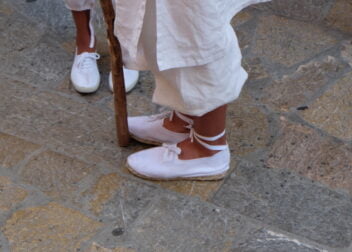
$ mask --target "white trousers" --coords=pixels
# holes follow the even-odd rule
[[[138,70],[151,70],[154,75],[156,84],[155,90],[153,96],[153,102],[188,115],[197,116],[201,116],[213,110],[234,100],[238,97],[247,78],[247,74],[241,65],[241,53],[235,33],[233,35],[235,39],[223,50],[226,50],[226,56],[218,60],[204,65],[180,68],[175,68],[163,71],[159,71],[157,64],[156,49],[156,15],[155,0],[148,0],[144,19],[142,31],[138,46],[137,60],[128,57],[124,57],[124,64],[128,67]],[[66,5],[69,9],[79,11],[94,8],[95,0],[65,0]]]

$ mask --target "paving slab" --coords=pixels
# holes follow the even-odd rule
[[[0,165],[3,169],[7,169],[12,170],[14,166],[18,164],[35,151],[39,149],[41,145],[34,144],[30,142],[21,139],[17,137],[6,134],[0,133]]]
[[[269,229],[250,222],[246,218],[210,204],[204,204],[200,201],[188,200],[180,197],[168,195],[161,197],[159,201],[150,209],[148,214],[136,224],[130,233],[133,240],[133,247],[139,251],[258,251],[254,249],[260,247],[261,251],[296,251],[318,251],[322,251],[317,247],[311,246],[302,242],[297,242],[283,234],[273,232]]]
[[[352,238],[352,201],[350,196],[345,194],[336,192],[310,180],[301,177],[286,169],[270,169],[247,161],[245,161],[238,166],[236,170],[217,193],[216,193],[211,201],[220,206],[242,214],[279,228],[288,232],[293,233],[327,246],[341,249],[346,248],[350,245]]]
[[[4,234],[8,240],[11,251],[76,251],[80,248],[80,244],[84,241],[89,239],[102,225],[102,224],[82,214],[78,211],[64,207],[56,203],[49,203],[48,205],[33,207],[17,211],[10,217],[2,228]]]
[[[0,214],[1,214],[10,210],[27,197],[28,193],[28,191],[13,183],[9,178],[2,176],[0,176]]]
[[[312,61],[299,66],[295,72],[285,75],[278,80],[274,81],[265,87],[260,95],[263,104],[269,105],[273,110],[282,111],[287,111],[308,105],[312,99],[318,96],[321,92],[331,81],[331,79],[337,76],[343,72],[345,68],[344,64],[334,57],[332,56],[328,56],[321,59]]]
[[[352,126],[352,84],[351,86],[352,71],[344,77],[338,80],[337,83],[330,88],[314,102],[310,105],[309,109],[301,112],[304,119],[308,122],[336,137],[346,141],[352,141]]]
[[[79,189],[80,184],[86,177],[94,175],[94,166],[51,151],[44,151],[32,157],[22,169],[20,170],[19,175],[21,179],[24,183],[29,184],[38,188],[53,199],[64,201],[73,199],[75,194]]]
[[[259,17],[258,25],[255,37],[256,45],[254,49],[254,53],[271,61],[274,63],[289,67],[304,61],[318,54],[322,51],[334,46],[338,42],[334,36],[318,25],[288,19],[272,15]],[[303,25],[305,28],[301,29]]]
[[[352,180],[351,176],[352,172],[352,150],[351,146],[335,139],[331,137],[327,137],[308,127],[301,124],[289,122],[285,117],[281,121],[281,127],[279,135],[270,152],[269,157],[266,163],[268,167],[277,169],[286,168],[299,174],[327,185],[331,188],[344,190],[352,196]]]
[[[339,0],[335,0],[333,6],[330,10],[325,20],[326,24],[332,27],[333,28],[337,29],[349,34],[352,34],[352,29],[350,25],[350,14],[352,10],[352,3],[349,1]]]
[[[330,10],[332,5],[336,1],[332,0],[308,0],[304,1],[298,0],[274,0],[264,4],[254,6],[257,8],[264,10],[268,10],[277,15],[287,17],[293,19],[311,22],[318,22],[324,20]]]

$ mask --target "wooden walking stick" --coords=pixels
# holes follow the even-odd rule
[[[128,145],[129,141],[129,135],[127,119],[127,109],[125,87],[124,82],[123,67],[121,49],[120,44],[118,40],[114,35],[114,26],[115,14],[112,3],[112,0],[99,0],[103,11],[104,19],[106,23],[107,27],[107,35],[110,49],[111,59],[112,78],[113,82],[114,100],[115,119],[118,139],[119,146],[124,147]]]

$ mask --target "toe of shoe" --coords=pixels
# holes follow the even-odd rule
[[[71,76],[71,81],[74,87],[78,92],[83,93],[90,93],[94,92],[98,89],[100,81],[100,76],[98,75],[86,76],[75,74],[77,75],[73,74]]]

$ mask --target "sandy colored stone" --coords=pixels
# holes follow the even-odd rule
[[[285,119],[282,123],[282,127],[280,135],[278,139],[275,143],[270,154],[267,162],[269,167],[274,168],[286,168],[294,171],[313,180],[321,182],[329,186],[334,189],[338,188],[343,189],[352,194],[352,150],[351,146],[336,142],[331,139],[320,135],[312,129],[302,125],[289,123]]]
[[[108,201],[119,188],[121,185],[121,183],[124,178],[122,178],[118,175],[115,173],[111,173],[113,174],[109,174],[101,176],[90,192],[86,192],[83,194],[88,194],[88,193],[92,195],[92,200],[90,202],[90,210],[96,215],[100,213],[102,209],[104,204]]]
[[[165,188],[172,191],[173,191],[189,196],[198,197],[203,200],[207,200],[212,197],[215,192],[219,189],[223,182],[223,180],[218,181],[180,181],[158,182],[154,182]]]
[[[263,89],[262,99],[263,103],[268,104],[278,110],[287,111],[292,108],[295,108],[306,105],[314,95],[327,84],[330,76],[333,76],[341,70],[342,66],[334,57],[329,56],[319,61],[312,61],[299,67],[293,74],[283,76],[283,78],[272,83]]]
[[[0,176],[0,212],[3,211],[7,211],[9,210],[18,203],[22,201],[27,197],[28,193],[27,191],[20,187],[15,185],[6,177]]]
[[[80,248],[81,243],[91,238],[98,230],[103,225],[98,222],[89,218],[78,211],[64,207],[56,203],[50,203],[47,205],[29,208],[15,212],[6,222],[2,229],[4,234],[8,240],[10,245],[11,251],[15,252],[20,251],[38,251],[36,252],[59,251],[65,252],[68,251],[75,251]]]
[[[11,15],[13,13],[13,9],[7,4],[5,2],[1,1],[0,4],[0,19],[1,21],[1,17],[2,15],[7,16]]]
[[[247,11],[244,10],[239,13],[234,17],[233,18],[231,21],[232,26],[236,27],[241,25],[247,22],[252,19],[253,15]]]
[[[352,77],[352,73],[349,73],[343,78],[339,80],[310,106],[309,109],[302,112],[302,115],[305,120],[319,128],[334,136],[348,141],[352,141],[352,87],[351,83]]]
[[[333,28],[336,29],[340,30],[347,33],[352,33],[351,19],[352,7],[352,3],[351,1],[341,0],[335,0],[335,2],[328,15],[326,19],[326,23]]]
[[[243,59],[243,66],[248,73],[249,77],[248,75],[249,80],[260,80],[269,77],[269,75],[266,70],[263,63],[260,58],[247,58],[247,57]]]
[[[95,170],[92,166],[78,160],[51,151],[47,151],[31,158],[26,166],[22,169],[20,174],[21,178],[24,182],[37,187],[54,199],[58,199],[65,200],[72,197],[78,189],[80,182]]]
[[[258,21],[258,26],[255,39],[256,41],[256,46],[253,51],[258,55],[263,56],[275,63],[278,63],[288,67],[292,66],[307,59],[332,46],[337,43],[337,40],[332,36],[326,33],[326,31],[319,26],[313,24],[297,21],[275,16],[262,16]],[[305,29],[301,29],[303,25]]]
[[[96,243],[93,243],[91,247],[84,252],[135,252],[136,250],[128,248],[115,248],[111,249],[105,248],[102,246]]]
[[[27,156],[32,153],[40,147],[40,146],[27,141],[21,139],[17,137],[6,134],[0,132],[0,167],[9,168],[11,168],[17,164],[21,161]]]

